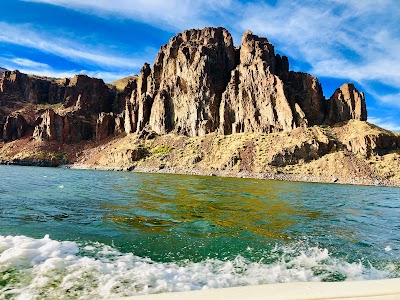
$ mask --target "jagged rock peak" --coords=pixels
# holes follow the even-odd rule
[[[354,119],[363,121],[367,121],[367,114],[365,98],[364,93],[358,91],[355,87],[353,83],[346,83],[336,90],[329,100],[329,104],[330,108],[329,113],[329,123],[336,123],[351,120],[349,119]]]
[[[364,119],[365,102],[363,96],[355,93],[353,89],[340,91],[329,103],[325,98],[317,78],[305,73],[289,71],[289,62],[287,56],[275,55],[274,46],[264,37],[259,37],[248,30],[243,34],[241,47],[234,47],[232,37],[225,28],[208,28],[187,30],[171,38],[168,44],[162,46],[152,68],[146,63],[142,69],[125,110],[125,132],[138,132],[148,126],[158,134],[172,132],[192,136],[201,135],[216,131],[226,134],[241,132],[262,132],[287,131],[299,127],[322,124],[326,122],[334,123],[351,119]],[[342,105],[334,99],[351,99],[342,101],[348,104]]]
[[[209,28],[186,30],[172,38],[169,43],[161,47],[150,74],[149,73],[149,66],[145,66],[139,77],[137,90],[132,92],[131,105],[130,111],[125,113],[129,116],[126,128],[131,128],[137,131],[141,130],[148,124],[159,134],[175,131],[176,133],[195,136],[215,131],[219,125],[219,107],[222,95],[230,78],[230,73],[235,67],[237,63],[237,53],[233,45],[232,37],[225,28]]]

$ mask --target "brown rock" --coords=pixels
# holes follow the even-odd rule
[[[381,155],[385,154],[389,151],[394,150],[400,148],[400,136],[395,135],[391,133],[378,133],[374,134],[369,134],[354,136],[348,139],[345,139],[344,144],[347,150],[352,152],[356,154],[360,154],[367,157],[371,156],[373,154],[377,154]]]
[[[47,110],[39,119],[37,125],[34,130],[33,136],[35,139],[49,141],[56,141],[66,143],[76,143],[85,140],[92,140],[94,135],[92,123],[73,112],[62,116],[51,110]]]
[[[162,47],[156,59],[153,69],[146,63],[136,81],[132,82],[130,100],[125,103],[124,122],[125,133],[139,132],[148,125],[158,134],[164,134],[172,131],[184,135],[195,136],[217,131],[226,134],[241,132],[267,132],[288,131],[298,127],[323,124],[327,118],[327,102],[324,97],[321,86],[316,78],[306,73],[289,72],[289,62],[286,56],[275,55],[273,45],[265,38],[256,36],[249,30],[243,35],[241,47],[235,48],[229,33],[224,28],[207,28],[200,30],[189,30],[172,38],[168,44]]]
[[[100,113],[100,114],[97,120],[96,126],[95,137],[96,135],[96,140],[99,141],[115,133],[115,118],[113,114],[114,113]]]
[[[129,130],[129,122],[132,131],[141,131],[148,123],[157,134],[163,134],[174,131],[180,134],[191,135],[202,135],[216,130],[219,125],[219,108],[222,94],[229,80],[231,70],[235,67],[236,59],[236,54],[231,35],[224,28],[207,28],[200,30],[188,30],[172,38],[169,43],[161,48],[151,72],[149,65],[145,65],[139,76],[137,90],[133,92],[130,103],[132,106],[126,114],[131,119],[126,126]]]
[[[357,120],[366,121],[367,119],[367,113],[365,100],[364,93],[358,91],[352,83],[346,83],[336,90],[329,100],[328,102],[329,110],[329,123],[333,124],[346,121],[353,119]]]
[[[97,114],[101,112],[111,112],[114,95],[110,94],[110,90],[105,84],[102,79],[92,78],[85,75],[77,75],[70,79],[69,83],[65,91],[65,98],[64,102],[66,107],[74,106],[77,111],[84,114]]]
[[[4,141],[12,141],[21,138],[27,131],[29,127],[28,123],[26,121],[22,115],[18,113],[17,113],[6,117],[3,128],[2,137]]]
[[[47,103],[51,104],[63,102],[64,97],[65,87],[67,84],[67,79],[59,80],[52,78],[42,77],[24,74],[17,71],[5,71],[0,79],[0,102],[2,106],[10,106],[23,102],[21,103],[27,102],[35,104]]]
[[[285,83],[285,92],[289,102],[290,101],[292,108],[294,104],[298,104],[301,109],[304,113],[307,124],[310,126],[323,124],[326,117],[326,101],[323,95],[322,88],[317,78],[305,73],[292,71],[286,76],[287,80]],[[297,127],[304,125],[303,118],[295,118]],[[296,112],[299,111],[295,107]]]
[[[112,135],[118,135],[124,132],[124,125],[123,114],[119,115],[115,115],[114,113],[106,113],[102,112],[104,113],[100,113],[96,123],[96,128],[95,132],[96,140],[99,141],[104,139]]]
[[[240,63],[232,73],[230,81],[227,88],[222,97],[222,102],[220,108],[220,133],[227,134],[245,132],[272,132],[284,130],[288,131],[292,129],[296,126],[292,110],[285,94],[283,81],[275,74],[275,57],[273,45],[265,38],[261,38],[252,34],[252,32],[248,31],[242,36],[242,45],[240,49]],[[282,74],[282,69],[278,71]]]

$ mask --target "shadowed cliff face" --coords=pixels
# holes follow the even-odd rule
[[[214,132],[225,134],[248,132],[267,133],[292,130],[296,128],[347,121],[351,119],[366,120],[367,116],[364,95],[356,90],[353,84],[345,84],[336,91],[329,100],[325,99],[317,78],[305,73],[289,71],[289,62],[287,57],[275,54],[273,45],[265,38],[257,36],[248,30],[243,36],[241,46],[234,47],[232,37],[226,29],[220,27],[188,30],[173,37],[168,44],[162,46],[153,66],[145,64],[137,77],[123,79],[114,86],[105,84],[102,80],[81,75],[68,79],[56,79],[23,74],[17,71],[4,71],[0,79],[0,139],[11,141],[31,133],[35,140],[55,141],[65,143],[76,143],[83,140],[102,140],[115,134],[153,131],[160,135],[172,132],[188,136],[200,136]]]

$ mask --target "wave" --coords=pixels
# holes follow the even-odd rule
[[[316,247],[292,246],[274,248],[269,255],[276,258],[273,263],[253,262],[239,255],[232,260],[207,259],[201,262],[184,261],[163,263],[140,257],[130,253],[122,253],[113,247],[99,243],[79,244],[75,242],[53,240],[47,235],[40,240],[24,236],[0,236],[0,299],[96,299],[166,292],[196,290],[237,286],[299,281],[327,281],[380,279],[392,277],[396,267],[388,264],[384,269],[378,269],[369,264],[349,262],[333,257],[327,250]]]

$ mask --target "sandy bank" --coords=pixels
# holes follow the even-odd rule
[[[178,299],[193,300],[201,300],[206,299],[210,300],[223,299],[235,300],[250,299],[289,300],[294,299],[298,300],[303,299],[366,299],[371,300],[396,299],[400,299],[400,279],[389,279],[385,280],[362,281],[352,282],[333,282],[329,283],[321,282],[306,282],[274,284],[255,286],[237,287],[222,289],[216,289],[175,293],[158,294],[121,298],[119,299],[136,299],[144,300],[148,299],[161,300],[174,300]]]

